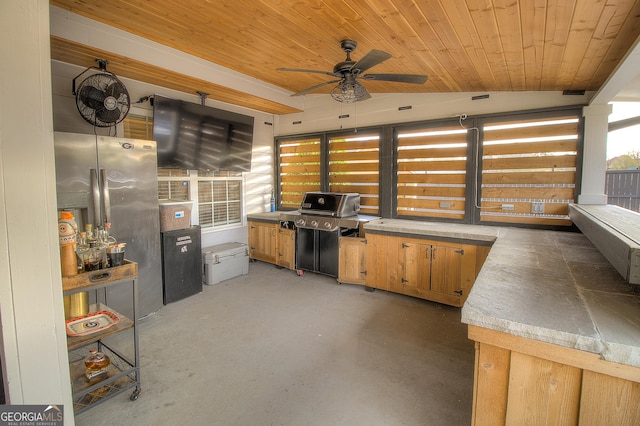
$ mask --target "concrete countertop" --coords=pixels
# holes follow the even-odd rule
[[[580,233],[428,222],[382,219],[365,225],[365,229],[384,232],[478,240],[495,238],[494,243],[468,298],[462,310],[462,322],[469,324],[535,340],[599,354],[608,361],[640,367],[640,286],[628,284],[588,239]]]
[[[383,233],[396,234],[409,234],[428,237],[454,239],[467,240],[492,243],[496,240],[498,232],[498,228],[484,226],[433,222],[425,222],[409,220],[393,219],[379,219],[368,222],[365,226],[365,230]]]
[[[280,214],[286,212],[282,211],[277,211],[273,212],[267,212],[255,213],[247,214],[247,220],[249,221],[253,220],[258,221],[274,223],[278,223],[280,220]]]

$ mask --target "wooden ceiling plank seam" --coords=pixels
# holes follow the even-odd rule
[[[476,29],[496,78],[497,87],[488,88],[488,90],[498,90],[509,91],[513,90],[510,79],[502,45],[499,36],[499,31],[493,5],[488,0],[466,0],[471,15]]]
[[[629,39],[635,40],[640,33],[640,4],[640,0],[634,3],[629,14],[626,18],[624,23],[621,28],[619,36],[615,39],[609,48],[605,57],[593,77],[606,81],[611,71],[616,68],[621,58],[624,58],[629,48],[628,43]]]
[[[537,91],[542,90],[542,82],[544,51],[545,43],[544,35],[546,31],[547,0],[521,0],[520,5],[523,17],[521,18],[522,34],[523,64],[526,70],[525,80],[525,84],[530,90]]]
[[[545,43],[543,59],[543,68],[541,86],[542,90],[550,90],[557,87],[557,77],[559,73],[568,44],[569,30],[574,14],[576,0],[566,0],[560,3],[548,4],[546,18],[545,39]]]
[[[483,78],[482,86],[478,91],[484,90],[488,87],[496,87],[496,79],[491,68],[489,61],[479,36],[475,28],[475,24],[465,3],[463,2],[444,0],[438,0],[447,15],[451,27],[456,29],[456,33],[464,47],[464,49],[476,69],[478,74]],[[465,32],[461,32],[460,28],[464,28]],[[469,35],[463,38],[462,34]],[[455,25],[457,21],[460,25]]]
[[[431,0],[423,2],[417,2],[414,0],[403,0],[403,3],[411,3],[418,11],[416,14],[403,12],[405,18],[419,35],[419,28],[426,27],[426,31],[434,34],[430,37],[436,44],[436,49],[442,53],[446,52],[447,56],[453,65],[452,68],[447,68],[447,72],[457,83],[458,88],[464,86],[459,80],[470,85],[474,91],[483,89],[480,76],[469,56],[463,54],[465,51],[464,47],[449,21],[449,19],[438,0]],[[428,42],[423,42],[423,50],[426,51],[432,50]],[[408,6],[403,8],[404,11],[409,10]]]
[[[224,102],[274,114],[283,114],[300,111],[296,109],[262,98],[202,80],[163,69],[112,53],[93,48],[53,36],[51,36],[52,59],[86,67],[95,66],[95,58],[106,58],[110,61],[108,70],[121,77],[128,78],[191,94],[195,94],[197,90],[209,90],[210,98]]]
[[[240,57],[252,58],[251,62],[245,60],[243,73],[255,78],[263,79],[263,70],[268,67],[275,69],[277,65],[273,61],[272,46],[277,45],[278,39],[274,37],[261,42],[261,38],[265,38],[274,33],[272,28],[265,26],[259,18],[266,13],[257,9],[254,2],[252,8],[242,8],[240,4],[225,8],[226,14],[218,19],[210,15],[210,11],[216,10],[221,5],[217,4],[215,9],[210,6],[204,7],[205,3],[197,3],[197,14],[200,18],[193,26],[204,28],[215,26],[217,33],[221,31],[225,34],[233,34],[233,37],[222,38],[210,37],[207,31],[204,37],[189,36],[189,39],[184,39],[181,44],[194,46],[187,53],[229,68],[234,66],[235,58]],[[287,51],[281,51],[281,57],[291,57]],[[187,12],[192,11],[191,6],[185,6],[181,3]],[[271,79],[270,83],[278,85],[277,79]],[[246,14],[248,9],[252,11],[248,19]],[[264,33],[266,36],[257,36]],[[176,35],[183,38],[185,35]],[[240,9],[243,12],[235,12]]]
[[[460,67],[449,53],[429,21],[422,13],[419,9],[421,19],[417,19],[415,14],[409,13],[405,15],[395,6],[394,2],[389,1],[385,8],[389,10],[393,9],[390,13],[386,14],[387,18],[385,19],[391,32],[404,34],[404,41],[411,50],[412,54],[421,58],[427,55],[432,58],[425,60],[437,65],[443,71],[439,73],[443,82],[444,80],[450,91],[458,91],[461,87],[459,83],[455,77]],[[431,50],[440,52],[440,60],[435,56],[431,54]],[[423,41],[424,36],[420,37],[419,33],[427,34],[426,41]],[[417,7],[413,0],[408,1],[413,7]],[[427,74],[434,71],[425,70]]]
[[[598,20],[602,15],[605,3],[603,2],[577,2],[573,20],[569,31],[569,35],[567,43],[572,49],[566,49],[563,59],[562,65],[557,76],[557,84],[555,90],[563,90],[557,88],[573,89],[572,85],[575,76],[584,58],[587,54],[587,49]],[[593,87],[587,87],[586,90],[593,90]]]
[[[585,53],[585,57],[582,60],[571,85],[573,88],[580,87],[588,87],[586,83],[590,81],[590,76],[594,74],[598,67],[602,62],[608,48],[611,44],[612,40],[619,34],[618,30],[623,21],[616,16],[616,11],[619,7],[608,4],[605,4],[601,15],[597,23]],[[615,31],[608,40],[608,27],[616,27]],[[598,81],[598,87],[604,82],[605,81]]]
[[[335,34],[331,32],[328,25],[324,25],[325,19],[333,19],[329,16],[325,18],[319,18],[331,12],[317,6],[313,15],[315,19],[309,19],[294,2],[288,10],[287,16],[283,15],[278,25],[268,22],[262,23],[264,30],[274,34],[275,39],[273,45],[277,45],[276,40],[282,40],[284,31],[286,30],[286,39],[290,40],[289,44],[295,47],[295,54],[290,56],[291,62],[283,60],[278,50],[278,66],[284,66],[331,71],[335,62],[319,54],[319,47],[325,47],[330,39],[335,39]],[[274,15],[280,15],[275,6],[281,7],[270,1],[262,1],[263,7],[270,9]],[[336,52],[336,59],[340,56],[339,44],[337,39],[334,44]],[[304,2],[307,9],[311,7],[308,2]],[[313,56],[314,60],[308,60],[309,55]],[[272,31],[275,26],[280,31]]]
[[[609,19],[602,19],[598,28],[594,34],[594,41],[589,47],[590,53],[594,49],[600,50],[591,61],[591,68],[581,67],[576,77],[575,87],[579,87],[580,81],[598,81],[598,87],[606,81],[610,73],[625,55],[627,50],[626,43],[629,34],[640,34],[640,0],[632,4],[621,5],[614,1],[608,1],[605,10],[611,14]]]
[[[384,48],[379,45],[375,48],[388,51],[392,54],[397,51],[398,45],[404,45],[403,40],[398,40],[397,33],[391,30],[386,20],[382,18],[380,10],[373,7],[370,1],[365,4],[351,5],[354,7],[359,7],[358,12],[381,36],[388,46]],[[434,69],[432,64],[437,63],[434,55],[433,62],[429,63],[423,56],[419,56],[410,50],[406,58],[415,58],[415,62],[423,64],[421,70],[416,73],[426,73],[431,77],[430,85],[439,85],[438,91],[450,91],[450,87],[440,78],[444,73]],[[404,72],[409,72],[410,68],[404,67]],[[395,58],[402,59],[404,58],[396,54]],[[377,73],[383,70],[376,69]],[[440,69],[445,70],[441,65]]]
[[[503,49],[508,74],[512,89],[518,91],[529,90],[525,83],[526,79],[525,75],[526,71],[524,62],[522,32],[521,22],[523,18],[519,6],[519,2],[514,0],[494,0],[494,8],[499,34]]]

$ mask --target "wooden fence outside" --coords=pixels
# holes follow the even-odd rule
[[[617,205],[633,211],[640,212],[640,170],[610,170],[606,172],[606,185],[605,192],[608,197],[608,204]]]

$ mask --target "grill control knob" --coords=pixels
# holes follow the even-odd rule
[[[318,221],[316,220],[312,220],[310,224],[315,228],[319,227],[318,226]]]
[[[296,219],[295,224],[298,226],[304,226],[305,224],[305,220],[302,218],[298,218],[300,219]]]
[[[326,229],[330,230],[333,226],[331,222],[327,221],[325,221],[324,224],[323,224]]]

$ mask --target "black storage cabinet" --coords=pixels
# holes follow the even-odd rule
[[[187,228],[161,232],[162,258],[163,301],[165,305],[185,298],[198,293],[202,292],[202,268],[201,235],[200,225]]]

